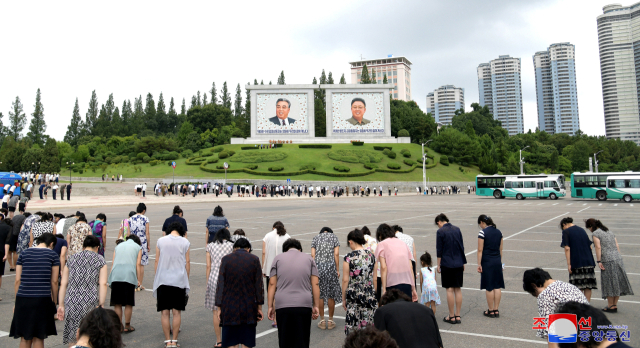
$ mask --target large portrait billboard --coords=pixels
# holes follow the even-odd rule
[[[256,95],[256,134],[260,135],[279,134],[304,135],[309,133],[309,118],[308,97],[307,93],[258,93]]]
[[[385,93],[381,92],[334,92],[332,95],[332,133],[343,134],[355,133],[358,134],[379,134],[381,135],[385,133],[385,110],[384,99]]]

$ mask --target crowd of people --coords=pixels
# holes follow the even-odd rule
[[[49,198],[49,192],[52,192],[52,200],[57,200],[59,195],[60,200],[64,200],[66,195],[68,200],[70,200],[72,188],[72,183],[67,184],[65,183],[59,184],[59,175],[55,174],[37,174],[21,173],[23,179],[14,181],[11,185],[2,185],[0,188],[3,194],[2,202],[4,208],[8,208],[10,198],[14,196],[25,203],[29,200],[38,197],[45,200]]]
[[[414,240],[399,225],[379,224],[373,234],[367,226],[349,231],[345,241],[349,251],[340,257],[341,242],[330,227],[323,227],[313,239],[308,255],[298,240],[291,237],[281,221],[276,221],[262,240],[261,258],[253,254],[253,246],[242,229],[233,230],[221,207],[217,206],[206,221],[206,288],[204,306],[211,311],[217,347],[256,347],[256,325],[266,317],[277,330],[280,347],[309,347],[312,321],[316,319],[319,330],[333,330],[338,326],[334,320],[335,307],[341,305],[346,312],[344,328],[346,347],[443,347],[435,310],[441,303],[436,281],[439,274],[442,287],[446,289],[447,314],[441,319],[448,324],[461,324],[462,289],[466,259],[462,231],[443,214],[436,215],[435,256],[427,251],[418,256]],[[122,347],[120,335],[136,331],[132,321],[136,291],[143,290],[144,268],[154,259],[153,295],[160,316],[165,347],[178,348],[182,313],[189,303],[191,266],[190,253],[192,243],[202,244],[188,237],[188,225],[181,208],[177,205],[162,226],[164,236],[155,241],[155,255],[150,255],[152,243],[146,204],[142,203],[121,221],[110,271],[106,265],[107,215],[100,213],[90,222],[81,211],[67,216],[42,212],[30,214],[23,211],[9,219],[7,209],[0,210],[0,237],[7,244],[2,260],[9,260],[10,272],[16,271],[16,298],[10,336],[21,340],[21,347],[42,347],[44,339],[57,333],[53,316],[64,322],[63,342],[70,345],[91,343],[90,347]],[[573,313],[579,316],[591,316],[598,325],[611,324],[603,313],[616,313],[619,296],[633,295],[615,235],[598,219],[584,220],[592,238],[569,217],[561,219],[562,243],[566,257],[569,283],[552,279],[548,272],[538,268],[524,271],[523,289],[537,298],[540,318],[555,313]],[[492,218],[483,214],[476,219],[479,227],[477,257],[480,288],[486,291],[487,308],[482,314],[489,318],[500,318],[501,291],[505,288],[503,273],[503,235]],[[597,310],[590,306],[591,292],[597,285],[594,268],[600,267],[602,296],[609,302],[605,308]],[[111,287],[110,305],[115,311],[104,310],[108,287]],[[590,347],[605,347],[594,336],[589,338]],[[544,328],[536,332],[541,338],[549,335]],[[105,332],[114,332],[109,341],[104,338]],[[627,347],[619,342],[609,347]],[[595,245],[596,261],[591,255]],[[92,325],[103,329],[91,330]]]

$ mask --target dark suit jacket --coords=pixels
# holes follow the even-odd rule
[[[428,307],[415,303],[402,300],[398,300],[377,309],[374,316],[374,324],[375,328],[381,331],[388,331],[391,337],[395,339],[399,346],[403,348],[438,348],[443,346],[437,322],[432,310]]]
[[[275,116],[271,118],[268,120],[277,125],[281,125],[281,123],[277,116]],[[293,125],[296,121],[296,120],[290,117],[287,118],[289,125]]]
[[[258,257],[249,253],[244,250],[240,249],[223,257],[221,261],[216,295],[215,297],[217,306],[222,308],[221,317],[221,325],[257,324],[258,306],[264,305],[264,293],[261,264]]]

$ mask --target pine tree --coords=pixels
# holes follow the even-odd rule
[[[167,115],[168,121],[167,131],[171,133],[173,133],[177,132],[177,126],[179,122],[178,119],[178,115],[175,109],[174,98],[172,97],[170,101],[170,103],[169,110]]]
[[[195,107],[196,105],[197,107],[197,99],[195,95],[193,95],[192,98],[191,102],[190,109]]]
[[[181,111],[180,116],[186,116],[187,111],[185,102],[185,98],[184,97],[182,103],[181,107]]]
[[[202,106],[201,99],[200,91],[197,91],[197,104],[198,106]]]
[[[39,146],[43,146],[45,142],[47,137],[45,133],[47,127],[44,118],[44,109],[41,100],[41,93],[39,87],[36,96],[36,101],[34,107],[34,112],[30,115],[32,116],[29,128],[28,136],[34,144],[38,144]]]
[[[384,84],[388,84],[388,81],[386,73],[383,74],[383,79],[382,83]]]
[[[272,85],[272,83],[273,82],[269,81],[269,85]]]
[[[372,70],[371,80],[371,84],[377,84],[377,79],[375,69],[374,67]]]
[[[26,116],[23,111],[23,106],[18,95],[15,100],[12,104],[12,111],[9,111],[9,127],[8,136],[14,137],[15,142],[19,140],[26,124]]]
[[[285,85],[285,78],[284,73],[282,70],[281,73],[277,81],[277,84],[280,85]]]
[[[126,100],[123,102],[122,109],[121,117],[122,119],[122,124],[121,131],[122,135],[127,136],[132,134],[132,132],[130,128],[132,121],[132,117],[133,113],[130,100]]]
[[[123,124],[119,108],[115,107],[111,117],[111,122],[110,131],[111,135],[120,136],[124,135],[123,134]]]
[[[346,81],[343,73],[340,79],[339,84],[346,84]]]
[[[134,104],[134,110],[132,119],[133,119],[130,125],[132,130],[130,134],[137,134],[143,130],[145,126],[144,119],[144,110],[141,95],[137,99],[136,97]]]
[[[82,129],[82,120],[80,114],[79,107],[78,98],[76,98],[75,106],[74,107],[71,121],[67,129],[64,139],[64,141],[68,143],[73,146],[76,146],[78,140]]]
[[[166,107],[163,96],[162,91],[159,96],[157,107],[155,121],[156,119],[156,127],[155,131],[161,133],[166,132],[168,125],[168,117],[166,111]]]
[[[221,91],[221,104],[222,106],[228,108],[230,111],[232,104],[231,99],[227,86],[227,82],[225,81],[223,85],[223,87]]]
[[[106,103],[102,105],[99,115],[93,130],[93,134],[96,135],[108,138],[113,134],[118,134],[113,132],[111,125],[113,112],[114,112],[115,104],[113,94],[110,94]]]
[[[92,133],[97,122],[98,115],[99,111],[99,105],[97,97],[95,90],[94,89],[89,103],[89,107],[86,114],[84,124],[85,126],[83,134],[88,135]]]
[[[6,136],[7,130],[5,126],[3,124],[2,119],[4,115],[0,111],[0,148],[3,141],[4,141],[4,137]]]
[[[314,123],[315,135],[317,137],[326,137],[326,114],[322,97],[324,91],[320,89],[314,89],[314,107],[315,125]],[[318,85],[318,81],[314,76],[312,83],[314,85]]]
[[[207,93],[203,93],[203,105],[207,105],[208,103],[208,98]]]
[[[242,104],[242,97],[240,84],[238,83],[237,85],[235,98],[234,107],[234,115],[237,119],[238,118],[242,115],[243,111]]]
[[[250,122],[251,106],[250,95],[251,97],[250,91],[249,89],[245,89],[246,93],[245,98],[245,103],[243,115],[245,122],[245,129],[243,129],[244,135],[246,137],[250,136]],[[257,80],[253,82],[257,83]],[[250,85],[250,83],[247,84]]]
[[[254,85],[258,85],[257,79],[254,79]]]
[[[39,169],[40,172],[49,173],[55,173],[60,171],[60,165],[59,152],[57,146],[56,140],[52,138],[47,138],[45,145],[44,143],[43,155],[41,158],[41,163]]]
[[[213,82],[212,85],[212,89],[210,90],[211,96],[211,104],[216,104],[218,103],[217,92],[215,82]]]
[[[264,85],[263,80],[261,80],[260,85]]]
[[[326,110],[326,91],[323,89],[319,89],[319,98],[321,101],[324,109]],[[324,69],[323,69],[321,73],[321,75],[318,82],[319,82],[320,85],[327,84],[327,78]]]
[[[335,83],[331,72],[329,72],[327,80],[327,84],[333,84]]]
[[[144,129],[148,129],[154,131],[157,129],[156,115],[156,111],[155,102],[151,93],[148,93],[146,99],[144,114],[145,125]]]
[[[367,66],[368,65],[364,64],[361,74],[360,84],[372,84],[371,79],[369,75]]]

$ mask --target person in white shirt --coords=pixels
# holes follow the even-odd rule
[[[52,188],[53,200],[56,200],[56,195],[58,188],[59,190],[59,185],[58,187],[57,183],[54,183],[53,187]]]
[[[146,189],[147,185],[145,182],[142,186],[142,197],[146,197]]]
[[[317,192],[317,196],[319,199],[321,194],[321,190],[320,186],[317,186],[316,189]]]

